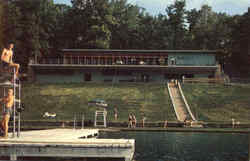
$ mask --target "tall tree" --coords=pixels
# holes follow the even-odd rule
[[[9,40],[14,41],[16,48],[15,47],[16,58],[18,62],[22,64],[23,68],[28,62],[30,57],[37,56],[48,53],[48,49],[52,47],[51,42],[51,37],[53,37],[53,30],[55,22],[54,6],[53,1],[47,0],[40,0],[36,1],[32,0],[23,0],[21,1],[10,1],[8,8],[9,9],[8,16],[8,24],[4,31],[9,34],[8,35]]]
[[[124,49],[129,48],[133,48],[135,47],[133,41],[137,38],[138,34],[137,32],[139,20],[140,10],[140,8],[136,6],[127,3],[127,0],[111,0],[110,3],[111,10],[113,19],[113,23],[111,24],[110,25],[112,37],[111,42],[111,48]]]
[[[248,11],[239,18],[236,19],[236,23],[233,28],[232,35],[232,58],[231,60],[235,67],[237,67],[238,71],[239,71],[241,76],[249,76],[250,74],[250,67],[249,69],[250,61],[250,30],[249,32],[250,24],[250,9],[249,7]]]
[[[3,30],[4,24],[4,16],[5,18],[4,13],[5,13],[4,10],[5,6],[4,8],[4,2],[1,0],[0,1],[0,51],[2,49],[4,45],[3,42],[4,35],[2,34],[4,34]]]
[[[172,44],[170,45],[171,49],[182,49],[184,44],[184,39],[186,31],[185,22],[185,15],[186,11],[185,7],[186,3],[185,0],[175,0],[175,2],[174,4],[167,7],[166,10],[168,18],[168,20],[170,28],[172,34],[170,35],[169,40]]]
[[[72,8],[70,11],[69,15],[71,19],[69,23],[70,23],[71,29],[71,39],[73,40],[73,44],[71,44],[73,48],[109,48],[110,44],[110,42],[111,34],[109,29],[107,23],[112,20],[111,12],[109,10],[109,1],[107,0],[99,1],[101,0],[72,0]]]

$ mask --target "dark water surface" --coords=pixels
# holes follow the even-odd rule
[[[136,143],[134,159],[136,161],[248,161],[248,135],[244,134],[220,133],[211,133],[169,132],[101,132],[99,138],[126,139],[135,139]],[[85,159],[69,158],[39,158],[35,159],[27,159],[30,161],[83,161]],[[90,161],[112,161],[114,160],[108,159],[90,159]]]
[[[248,135],[244,134],[218,133],[195,133],[173,132],[104,132],[100,134],[100,138],[115,138],[136,139],[136,150],[134,158],[137,161],[248,161]]]

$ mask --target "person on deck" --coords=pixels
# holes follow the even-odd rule
[[[129,114],[128,121],[128,128],[132,128],[133,127],[132,120],[133,119],[132,114]]]
[[[8,48],[4,48],[2,52],[1,58],[1,62],[3,65],[3,67],[10,66],[10,67],[14,67],[16,69],[15,74],[17,78],[18,76],[20,65],[13,62],[13,51],[14,45],[13,43],[9,43]]]
[[[132,127],[135,128],[136,128],[136,124],[137,122],[136,117],[133,113],[132,115]]]
[[[167,128],[168,126],[168,121],[166,119],[164,123],[164,128]]]
[[[3,118],[1,122],[1,130],[2,130],[4,134],[4,138],[8,138],[8,125],[10,117],[12,113],[12,107],[14,103],[14,100],[13,89],[9,89],[8,91],[8,95],[5,97],[0,99],[0,102],[4,104],[2,105],[3,111]]]
[[[142,127],[146,126],[145,125],[146,118],[145,114],[143,114],[142,119]]]
[[[114,110],[114,114],[115,120],[116,122],[118,118],[118,110],[115,106]]]

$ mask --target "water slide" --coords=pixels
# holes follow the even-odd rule
[[[185,120],[191,120],[196,121],[196,119],[192,113],[184,95],[182,90],[181,85],[178,81],[174,81],[176,82],[168,82],[168,89],[172,102],[178,120],[182,122]]]

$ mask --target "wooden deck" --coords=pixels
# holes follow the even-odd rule
[[[48,130],[32,131],[22,132],[20,137],[16,138],[0,139],[0,157],[8,157],[12,160],[18,160],[19,157],[64,157],[87,158],[119,158],[124,159],[127,161],[131,161],[134,153],[134,147],[135,141],[126,139],[97,139],[92,137],[98,134],[98,129],[80,129],[76,130],[72,129],[51,129],[53,130]]]

